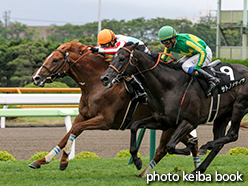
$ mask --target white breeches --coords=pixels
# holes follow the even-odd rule
[[[184,56],[177,61],[180,63],[184,63],[182,64],[182,68],[186,73],[190,73],[193,71],[189,72],[191,67],[195,67],[199,59],[200,55],[201,54],[195,54],[197,55],[189,56]],[[210,64],[212,60],[212,52],[211,50],[207,45],[206,49],[207,55],[205,61],[203,63],[202,67],[206,66]]]

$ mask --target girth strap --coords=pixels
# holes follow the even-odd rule
[[[218,93],[218,89],[214,89],[213,94],[213,96],[211,98],[211,102],[209,111],[209,115],[207,121],[207,122],[211,122],[214,121],[218,113],[219,105],[220,95]]]

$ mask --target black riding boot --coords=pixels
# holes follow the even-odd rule
[[[147,94],[144,89],[140,82],[139,82],[137,78],[133,77],[129,82],[133,88],[135,92],[136,98],[137,100],[138,98],[139,102],[143,103],[147,103],[148,99]]]
[[[200,77],[201,77],[207,80],[208,84],[209,84],[209,88],[207,92],[207,97],[210,97],[211,95],[212,90],[220,83],[220,80],[217,78],[213,76],[205,71],[201,69],[198,70]]]

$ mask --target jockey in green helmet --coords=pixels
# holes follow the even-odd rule
[[[207,96],[211,96],[211,92],[220,82],[220,80],[200,68],[209,65],[212,59],[212,52],[210,48],[208,46],[203,40],[196,36],[191,34],[177,34],[175,29],[173,27],[169,26],[164,26],[159,30],[158,35],[159,39],[161,42],[165,47],[164,53],[170,53],[174,52],[179,53],[184,55],[180,60],[179,58],[178,62],[182,63],[182,68],[185,72],[191,74],[195,70],[195,74],[199,74],[202,78],[206,79],[209,85],[209,88],[207,92]],[[166,55],[162,55],[162,60],[167,61],[170,57]]]

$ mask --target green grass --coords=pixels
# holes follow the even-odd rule
[[[32,185],[41,186],[47,185],[51,186],[56,185],[62,186],[66,185],[75,186],[81,185],[92,186],[134,186],[147,185],[147,180],[135,176],[142,172],[135,169],[134,165],[127,165],[129,157],[124,159],[106,159],[84,160],[70,160],[68,168],[64,171],[59,171],[59,160],[53,161],[49,165],[44,165],[39,169],[35,170],[28,167],[29,161],[4,162],[0,162],[0,185],[8,186],[9,185],[20,186],[34,186]],[[180,178],[181,178],[179,182],[154,182],[149,185],[162,185],[166,184],[171,185],[186,185],[184,186],[193,185],[215,185],[219,186],[224,185],[247,185],[246,181],[248,173],[247,164],[248,156],[217,156],[208,169],[204,174],[211,174],[213,179],[216,170],[221,174],[236,174],[237,171],[244,175],[243,178],[244,182],[214,182],[216,181],[208,182],[182,182],[182,173],[175,171],[178,170],[186,171],[186,173],[190,173],[193,169],[192,157],[173,156],[164,158],[150,173],[154,171],[158,174],[165,174],[169,173],[174,174],[179,174]],[[149,162],[149,157],[142,158],[143,162],[143,169]]]

